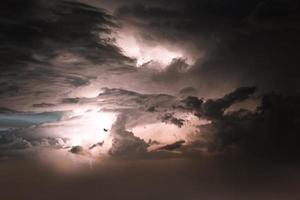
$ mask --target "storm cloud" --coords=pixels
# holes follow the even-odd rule
[[[116,15],[125,21],[123,22],[135,30],[136,37],[144,42],[155,46],[162,43],[173,48],[178,48],[185,51],[187,55],[192,55],[197,60],[186,73],[181,73],[166,75],[163,81],[171,87],[180,80],[180,84],[196,87],[201,94],[206,95],[211,93],[206,88],[220,92],[228,91],[244,85],[257,85],[262,91],[275,90],[279,92],[292,93],[299,90],[298,85],[299,70],[297,70],[299,53],[298,49],[299,41],[296,36],[299,32],[299,3],[293,0],[285,1],[239,1],[233,0],[224,2],[216,1],[166,1],[139,2],[135,1],[120,6],[121,1],[117,4]]]
[[[22,1],[16,0],[11,1],[2,1],[1,4],[0,38],[1,44],[0,48],[1,68],[0,92],[2,101],[7,105],[11,103],[12,99],[23,97],[23,104],[27,104],[34,101],[34,97],[54,100],[60,90],[62,96],[75,88],[89,85],[93,76],[88,72],[87,68],[95,69],[95,65],[99,67],[104,64],[113,65],[113,63],[126,63],[130,63],[131,60],[122,54],[109,35],[118,24],[114,17],[108,14],[103,9],[97,8],[76,2],[59,0],[50,2],[46,1],[26,0]],[[17,103],[10,106],[19,108]]]
[[[108,199],[242,199],[289,199],[298,197],[299,168],[300,112],[299,67],[300,3],[295,0],[230,0],[226,1],[214,0],[126,0],[3,0],[0,4],[0,180],[1,195],[7,199],[11,197],[53,199],[103,198]]]

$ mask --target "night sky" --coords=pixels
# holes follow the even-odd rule
[[[296,0],[134,0],[1,0],[0,7],[0,199],[67,199],[182,200],[300,200],[300,69],[300,3]]]

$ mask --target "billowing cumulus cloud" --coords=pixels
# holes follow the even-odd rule
[[[147,152],[147,150],[148,144],[143,140],[137,137],[131,132],[127,131],[125,127],[126,121],[126,115],[120,115],[117,119],[115,123],[112,128],[111,133],[114,137],[112,146],[110,150],[110,154],[117,156],[138,156]]]
[[[180,141],[178,141],[172,144],[169,144],[159,148],[159,150],[165,150],[170,151],[178,149],[186,142],[182,140]]]

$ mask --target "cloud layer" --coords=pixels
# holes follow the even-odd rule
[[[185,1],[109,1],[108,12],[93,0],[69,1],[6,0],[1,2],[0,13],[0,60],[1,76],[0,80],[1,126],[0,148],[6,151],[45,147],[85,155],[105,154],[124,157],[171,156],[177,155],[238,154],[274,158],[296,158],[299,153],[297,146],[299,126],[299,74],[298,70],[299,22],[299,3],[293,0],[285,1],[277,0],[273,2],[261,0],[240,2],[236,0],[231,0],[227,2],[211,1],[194,2],[189,0]],[[131,46],[131,42],[118,46],[122,35],[127,42],[133,38],[135,46]],[[84,3],[94,3],[98,8]],[[247,109],[246,104],[254,110]],[[130,50],[138,52],[130,54]]]

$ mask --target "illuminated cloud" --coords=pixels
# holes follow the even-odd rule
[[[189,56],[182,53],[179,48],[174,48],[174,47],[161,44],[148,44],[144,41],[137,35],[132,32],[121,29],[116,37],[116,42],[118,46],[122,49],[123,53],[127,56],[135,59],[137,67],[140,67],[147,64],[147,63],[154,62],[161,65],[162,68],[168,65],[175,59],[182,58],[186,59],[189,64],[193,64],[193,60]]]
[[[253,154],[277,155],[281,158],[288,153],[275,147],[280,146],[297,154],[295,130],[298,130],[298,74],[297,50],[298,42],[295,38],[299,31],[296,22],[290,19],[298,19],[292,1],[287,3],[279,1],[273,5],[266,1],[241,3],[234,0],[227,4],[216,1],[172,1],[167,0],[147,2],[133,0],[126,2],[116,0],[108,3],[113,10],[108,11],[76,1],[56,1],[52,2],[31,0],[17,1],[4,0],[1,9],[1,53],[0,102],[5,108],[0,108],[0,149],[14,152],[22,150],[56,152],[86,161],[103,157],[122,157],[149,158],[191,155],[191,152],[203,155],[211,153],[244,152],[248,155]],[[275,23],[276,16],[267,17],[268,13],[277,13],[281,17],[281,22]],[[281,143],[279,131],[287,133]],[[256,87],[243,87],[248,85],[254,85],[260,89],[255,93]],[[272,91],[284,94],[276,96]]]
[[[299,199],[300,116],[299,77],[300,15],[299,2],[295,0],[183,0],[1,0],[0,5],[0,182],[1,199],[119,199],[142,200],[165,199],[177,200],[182,199],[223,199],[227,200],[270,199]]]

